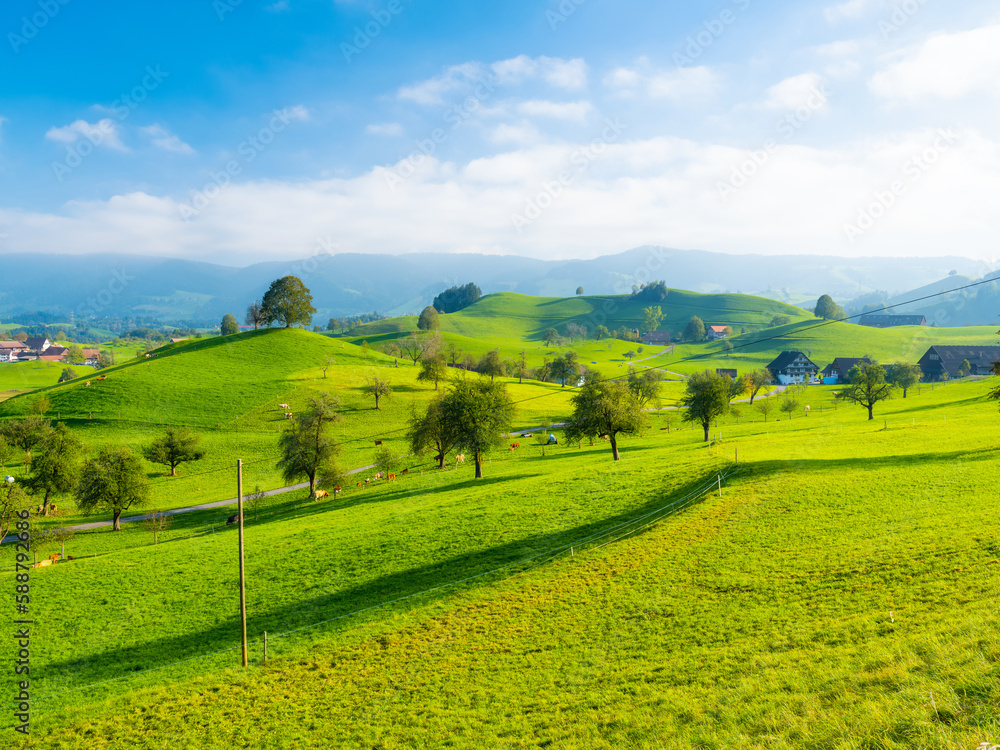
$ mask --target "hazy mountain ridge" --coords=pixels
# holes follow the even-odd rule
[[[315,322],[324,324],[327,318],[374,311],[394,315],[417,312],[445,288],[474,280],[485,294],[501,291],[550,296],[571,296],[580,285],[589,294],[629,293],[634,285],[661,278],[671,287],[701,292],[744,292],[788,302],[809,304],[825,292],[843,301],[880,288],[893,295],[932,283],[953,271],[976,277],[987,270],[977,261],[961,257],[917,258],[845,258],[803,255],[777,256],[726,254],[648,246],[592,259],[547,261],[518,256],[433,253],[419,253],[394,256],[345,253],[292,261],[275,261],[238,268],[187,260],[106,254],[90,256],[20,254],[0,256],[0,268],[7,283],[0,295],[0,315],[42,311],[86,317],[148,315],[164,320],[216,322],[227,312],[241,318],[248,302],[260,298],[272,280],[286,274],[298,275],[311,290],[318,311]]]

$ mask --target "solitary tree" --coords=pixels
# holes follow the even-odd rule
[[[565,387],[568,380],[574,379],[579,375],[580,367],[576,353],[571,351],[565,353],[563,356],[557,357],[550,363],[549,371],[552,377],[556,378]]]
[[[814,313],[816,317],[827,319],[839,319],[847,316],[844,311],[829,295],[825,294],[818,299]]]
[[[612,335],[608,328],[604,325],[598,325],[594,330],[594,334],[595,338],[599,341],[605,338],[608,338]]]
[[[752,405],[756,396],[763,388],[771,383],[773,379],[771,372],[767,368],[751,371],[747,380],[747,390],[750,395],[750,399],[749,403]]]
[[[63,495],[73,492],[79,479],[79,472],[82,459],[83,445],[64,423],[58,423],[55,428],[47,432],[35,447],[35,455],[31,463],[29,477],[26,483],[28,489],[32,494],[41,496],[42,514],[47,516],[52,495]]]
[[[372,375],[367,378],[363,391],[366,395],[373,396],[375,400],[375,409],[380,411],[380,399],[384,397],[390,397],[392,393],[392,389],[389,383],[376,375]]]
[[[418,329],[422,331],[435,331],[439,329],[439,315],[437,310],[432,306],[426,306],[420,314],[417,325]]]
[[[0,481],[0,539],[5,538],[13,526],[17,530],[16,523],[19,518],[18,514],[30,508],[31,501],[24,489],[17,484]]]
[[[390,473],[395,473],[400,463],[400,456],[387,446],[382,446],[376,452],[374,458],[374,466],[382,473],[387,481]]]
[[[158,535],[169,528],[173,519],[163,511],[157,509],[148,514],[142,521],[143,527],[153,535],[154,545],[158,544]]]
[[[544,333],[544,340],[546,347],[553,343],[557,342],[559,338],[558,331],[552,327],[548,327]]]
[[[444,354],[440,352],[437,352],[421,359],[420,365],[421,369],[417,376],[417,381],[426,381],[433,382],[435,390],[438,390],[440,381],[447,379],[448,373],[448,366]]]
[[[301,280],[294,276],[285,276],[272,282],[261,303],[265,324],[270,325],[275,322],[284,322],[286,328],[290,328],[294,324],[310,325],[313,315],[316,311],[312,304],[312,296]]]
[[[660,372],[654,368],[647,369],[641,373],[637,373],[634,368],[630,368],[627,378],[627,384],[637,399],[641,408],[645,408],[650,403],[659,404],[659,397],[662,377]]]
[[[258,326],[266,323],[266,318],[261,301],[253,301],[247,308],[244,320],[246,325],[253,325],[254,330],[258,330]]]
[[[126,446],[108,445],[100,448],[97,456],[85,462],[76,491],[76,504],[86,515],[97,509],[107,510],[113,514],[113,531],[121,531],[120,516],[131,507],[140,507],[148,501],[150,494],[149,482],[143,470],[140,458],[131,452]]]
[[[656,331],[664,317],[660,305],[643,308],[643,330],[648,331]]]
[[[496,375],[503,376],[505,372],[503,362],[498,351],[495,349],[487,352],[479,361],[477,368],[477,372],[482,375],[489,375],[492,383]]]
[[[59,383],[65,382],[74,379],[76,376],[74,372],[71,368],[67,367],[63,369],[63,370],[58,380]]]
[[[696,316],[692,316],[686,325],[683,333],[684,339],[689,342],[700,341],[705,337],[706,330],[703,321]]]
[[[176,476],[176,467],[181,463],[201,460],[206,456],[205,451],[199,447],[201,436],[191,433],[189,426],[181,428],[167,427],[164,435],[157,439],[143,450],[144,457],[151,462],[170,467],[170,476]]]
[[[770,398],[764,397],[757,402],[757,408],[761,413],[764,418],[765,424],[767,421],[768,414],[773,411],[774,404],[774,400]]]
[[[726,379],[713,371],[705,370],[704,372],[693,374],[686,382],[686,390],[680,401],[681,405],[685,407],[684,421],[700,423],[704,431],[704,441],[708,443],[711,420],[725,413],[729,407],[729,386]]]
[[[578,297],[584,294],[584,289],[582,286],[578,286],[575,293]]]
[[[778,408],[783,412],[787,414],[789,419],[790,419],[799,406],[799,401],[790,389],[781,400]]]
[[[51,430],[50,421],[39,415],[32,415],[19,420],[7,422],[2,427],[2,433],[8,442],[16,446],[26,453],[26,462],[30,463],[33,449]]]
[[[425,353],[425,343],[422,338],[413,334],[397,341],[397,344],[402,354],[413,361],[414,366]]]
[[[343,419],[336,410],[339,406],[339,400],[325,393],[310,399],[311,407],[307,412],[296,417],[290,429],[281,435],[279,445],[281,456],[277,465],[286,481],[291,482],[303,477],[309,478],[310,496],[315,498],[317,483],[336,486],[342,477],[335,460],[340,451],[340,445],[329,433],[329,426]]]
[[[620,460],[617,438],[619,434],[636,434],[642,429],[644,422],[641,406],[638,399],[627,383],[617,380],[605,380],[595,371],[590,371],[585,375],[583,385],[577,393],[572,396],[573,414],[566,429],[567,440],[577,441],[597,435],[607,435],[610,441],[614,461]]]
[[[862,405],[868,409],[868,419],[873,420],[873,409],[875,404],[891,397],[894,386],[885,380],[885,369],[880,365],[874,364],[853,365],[848,374],[848,385],[837,393],[837,398],[847,400]]]
[[[537,444],[541,446],[542,453],[542,457],[545,457],[545,448],[548,444],[551,426],[551,422],[546,420],[542,422],[540,429],[535,435],[535,440]]]
[[[482,478],[482,460],[486,451],[499,447],[503,442],[503,437],[510,429],[515,412],[515,406],[503,384],[481,379],[463,380],[454,384],[443,400],[444,414],[455,436],[455,448],[471,451],[475,462],[475,478]]]
[[[786,315],[775,315],[770,322],[769,327],[776,327],[780,326],[787,325],[792,322],[790,316]]]
[[[226,314],[223,318],[220,327],[220,331],[222,336],[237,334],[239,333],[239,326],[238,322],[234,316],[230,314]]]
[[[444,407],[443,396],[436,398],[429,403],[426,411],[419,415],[415,410],[411,415],[408,433],[412,452],[419,455],[425,454],[432,450],[440,468],[445,468],[445,455],[453,449],[458,438],[458,430],[448,419]]]
[[[907,397],[908,389],[919,383],[924,374],[918,364],[899,363],[891,364],[887,370],[886,381],[903,390],[903,398]]]

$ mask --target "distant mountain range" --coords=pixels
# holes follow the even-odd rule
[[[486,293],[508,291],[545,296],[571,296],[580,285],[589,294],[629,293],[633,285],[663,278],[670,287],[702,292],[741,292],[809,306],[823,293],[844,301],[883,289],[877,299],[931,284],[952,272],[962,276],[978,276],[983,270],[979,262],[961,257],[915,258],[848,258],[802,255],[771,256],[726,254],[655,247],[644,247],[588,260],[546,261],[516,256],[430,253],[397,255],[336,254],[294,261],[267,262],[240,268],[183,260],[117,255],[0,255],[0,316],[18,313],[44,312],[75,317],[150,316],[162,321],[214,325],[228,312],[241,319],[248,303],[261,297],[273,279],[289,274],[299,276],[311,291],[318,311],[315,322],[324,324],[328,318],[376,311],[388,315],[416,313],[447,287],[473,281]]]

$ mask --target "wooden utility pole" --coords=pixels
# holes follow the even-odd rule
[[[237,458],[238,522],[239,550],[239,577],[242,649],[242,663],[245,668],[248,664],[248,656],[246,614],[245,579],[244,552],[243,502],[242,487],[242,460]]]

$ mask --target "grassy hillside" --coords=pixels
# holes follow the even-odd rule
[[[253,667],[239,670],[233,530],[56,565],[32,575],[35,615],[48,626],[33,644],[38,674],[34,703],[32,747],[120,748],[141,746],[564,747],[872,748],[971,747],[1000,738],[1000,618],[993,506],[975,501],[1000,479],[994,448],[1000,436],[996,404],[984,398],[991,382],[970,381],[929,388],[883,405],[872,423],[860,407],[832,406],[829,388],[810,387],[802,397],[815,408],[809,417],[719,425],[722,441],[707,448],[696,430],[661,431],[624,442],[624,461],[615,465],[605,445],[498,454],[478,484],[469,467],[415,475],[333,502],[277,505],[247,530],[249,611]],[[711,485],[718,471],[730,472],[737,451],[741,467],[727,478],[720,498]],[[264,630],[269,632],[271,662],[258,667]]]

